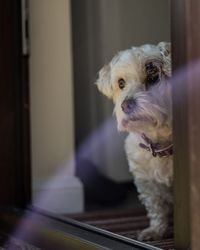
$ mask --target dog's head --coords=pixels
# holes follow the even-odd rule
[[[116,114],[118,123],[118,130],[137,131],[142,131],[161,126],[165,123],[170,123],[171,117],[169,117],[171,106],[171,93],[169,84],[167,80],[171,75],[171,56],[170,43],[162,42],[157,45],[144,45],[140,47],[133,47],[127,50],[119,52],[111,61],[108,65],[106,65],[100,70],[98,79],[96,83],[100,91],[108,97],[113,99],[115,106],[114,110]]]

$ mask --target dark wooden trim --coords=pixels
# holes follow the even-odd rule
[[[1,100],[0,115],[1,119],[0,124],[0,132],[1,136],[0,145],[0,163],[1,167],[0,188],[0,205],[23,207],[30,202],[31,192],[30,162],[29,121],[29,104],[28,69],[28,58],[22,55],[21,16],[21,0],[0,0],[0,25],[1,29],[0,48],[1,53],[0,66],[1,73],[0,76],[1,86],[0,84]]]
[[[173,110],[174,116],[173,123],[174,145],[174,152],[175,150],[174,159],[174,225],[174,229],[175,243],[176,249],[187,249],[190,243],[190,233],[189,226],[190,228],[189,213],[189,157],[189,151],[188,138],[185,132],[188,130],[187,117],[187,93],[186,86],[187,84],[186,79],[181,83],[180,81],[173,83]],[[186,56],[186,42],[185,35],[186,37],[185,12],[185,8],[184,1],[177,0],[171,1],[172,7],[172,17],[171,21],[172,25],[172,50],[173,74],[175,75],[178,69],[182,67],[187,63]]]
[[[22,49],[21,10],[21,1],[17,0],[15,6],[15,16],[16,24],[15,28],[16,46],[15,51],[16,55],[15,57],[16,59],[14,68],[16,77],[15,94],[16,110],[16,181],[15,204],[19,207],[26,207],[31,201],[31,175],[30,152],[30,111],[29,88],[29,67],[28,69],[29,56],[22,53]],[[18,191],[21,190],[21,192]]]
[[[200,137],[200,120],[199,116],[200,98],[200,86],[199,82],[198,71],[195,67],[200,56],[200,34],[199,30],[200,24],[200,2],[197,0],[186,1],[188,0],[172,0],[172,46],[174,79],[173,86],[174,135],[175,155],[174,154],[175,190],[175,249],[187,249],[190,244],[192,249],[199,249],[200,221],[199,211],[200,205],[200,181],[199,183],[200,171],[199,165],[200,159],[199,147]],[[184,68],[182,72],[177,77],[177,69]]]
[[[190,204],[191,234],[191,249],[196,250],[200,248],[200,242],[199,244],[200,236],[200,172],[200,118],[199,114],[200,100],[200,85],[199,81],[200,77],[200,29],[199,31],[200,23],[200,0],[191,0],[189,1],[185,0],[186,7],[187,13],[186,11],[187,45],[187,54],[188,62],[195,63],[195,67],[191,66],[188,71],[188,79],[187,83],[188,97],[188,132],[190,152],[189,157],[190,157],[189,161],[190,173],[189,177],[190,179]]]

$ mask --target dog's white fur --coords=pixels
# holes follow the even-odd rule
[[[138,145],[145,142],[140,135],[143,133],[154,142],[163,144],[167,141],[172,141],[172,124],[171,101],[171,89],[170,84],[167,79],[171,76],[171,56],[170,43],[162,42],[157,45],[144,45],[140,47],[136,47],[120,52],[112,59],[110,63],[102,68],[99,73],[99,77],[96,83],[99,90],[114,101],[115,106],[114,110],[117,118],[118,125],[118,129],[130,132],[125,143],[125,148],[131,172],[132,172],[137,189],[139,193],[139,197],[146,208],[150,222],[150,226],[139,234],[139,240],[156,239],[163,237],[168,227],[168,217],[172,207],[172,192],[173,170],[173,161],[172,156],[164,157],[153,157],[151,153]],[[158,83],[154,84],[147,89],[144,84],[146,77],[145,62],[153,62],[154,65],[158,66],[160,79]],[[122,109],[122,104],[126,98],[132,98],[136,101],[136,105],[130,114],[125,113]],[[125,79],[125,87],[120,90],[119,83],[119,79]]]

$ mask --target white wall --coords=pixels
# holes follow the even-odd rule
[[[42,184],[47,180],[51,178],[61,171],[61,167],[65,166],[65,174],[72,177],[74,173],[74,165],[72,159],[74,148],[73,95],[71,41],[70,18],[70,9],[69,0],[30,0],[30,52],[30,89],[31,111],[32,171],[33,193],[33,198],[35,201],[36,197],[35,192],[42,188]],[[63,187],[59,186],[59,188],[65,188],[67,181],[63,181]],[[78,183],[77,189],[81,187]],[[74,181],[68,181],[69,184]],[[64,177],[62,175],[59,179]]]

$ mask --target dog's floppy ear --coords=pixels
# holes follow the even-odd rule
[[[111,83],[110,66],[109,64],[107,65],[105,65],[99,72],[97,81],[95,83],[97,86],[99,90],[100,91],[105,95],[110,98],[112,98],[112,87]]]
[[[166,76],[170,77],[171,75],[171,44],[168,42],[160,42],[158,45],[158,47],[160,51],[163,58],[163,63],[164,61],[163,67],[163,71]]]

